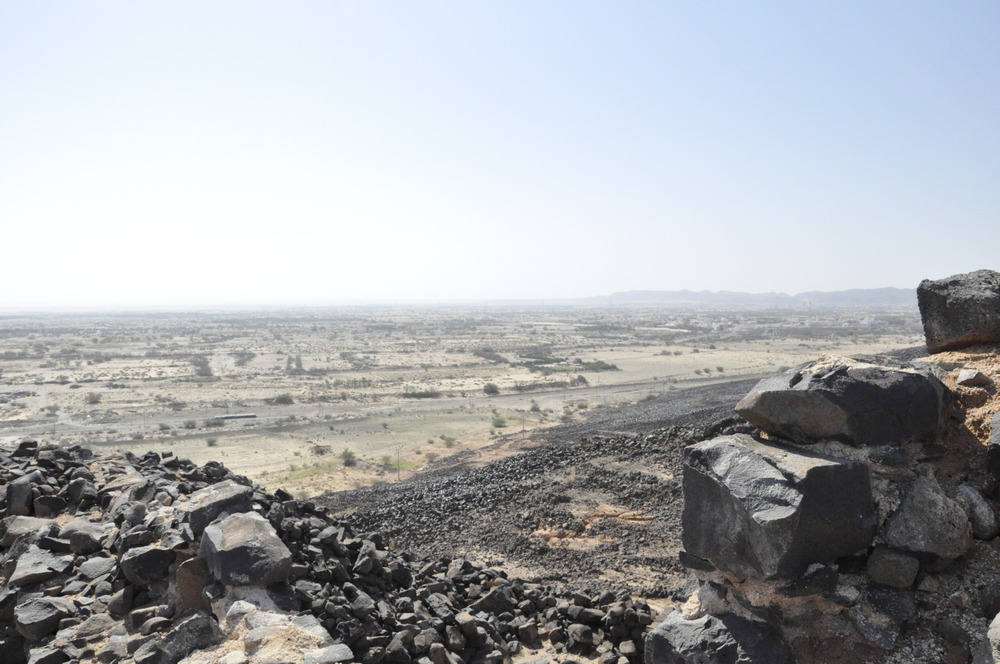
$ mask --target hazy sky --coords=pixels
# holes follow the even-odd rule
[[[92,1],[2,0],[0,12],[0,306],[251,303],[578,297],[635,289],[797,291],[915,285],[921,280],[1000,264],[1000,2],[600,2],[500,1],[412,2]]]

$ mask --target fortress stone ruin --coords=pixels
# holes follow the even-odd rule
[[[1000,460],[1000,406],[996,394],[1000,324],[1000,273],[983,270],[920,284],[917,292],[930,357],[908,361],[887,357],[823,357],[762,381],[737,405],[737,412],[757,429],[753,435],[727,435],[689,446],[684,455],[683,561],[698,581],[688,600],[652,630],[645,645],[645,664],[888,662],[1000,662],[1000,555],[996,509]]]

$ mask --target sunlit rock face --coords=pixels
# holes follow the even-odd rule
[[[694,445],[685,450],[683,540],[685,551],[738,578],[757,580],[797,577],[812,564],[830,562],[868,547],[876,531],[869,466],[861,462],[828,457],[767,442],[738,433]]]
[[[935,353],[958,349],[976,344],[1000,342],[1000,272],[989,270],[978,270],[973,272],[955,275],[939,280],[923,280],[917,288],[918,305],[921,313],[928,352]]]
[[[928,370],[883,358],[873,361],[860,358],[826,357],[799,366],[777,376],[762,379],[737,405],[736,412],[755,426],[770,434],[802,444],[834,439],[854,446],[896,444],[937,439],[947,421],[947,410],[952,401],[950,391]]]

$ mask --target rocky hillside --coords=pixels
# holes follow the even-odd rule
[[[96,455],[84,447],[48,447],[29,440],[0,454],[0,663],[313,664],[353,661],[375,664],[497,664],[511,660],[637,664],[772,662],[992,662],[1000,644],[1000,547],[995,513],[1000,465],[1000,397],[1000,274],[984,271],[920,285],[918,295],[932,357],[822,358],[760,383],[716,386],[597,415],[587,428],[556,429],[522,450],[500,444],[482,459],[456,457],[422,480],[300,500],[282,491],[272,494],[214,463],[201,467],[170,455]]]
[[[928,345],[936,355],[907,364],[883,358],[822,358],[760,383],[737,405],[737,412],[757,428],[756,434],[720,436],[686,448],[683,473],[682,558],[698,582],[684,606],[670,613],[647,637],[646,662],[666,662],[995,662],[1000,644],[1000,593],[997,582],[1000,559],[996,505],[1000,451],[997,346],[1000,341],[1000,273],[984,271],[921,284],[918,293]]]
[[[640,662],[645,633],[654,620],[650,605],[623,592],[578,592],[509,578],[503,571],[477,566],[458,556],[420,558],[389,548],[382,534],[357,531],[314,503],[294,500],[287,493],[269,494],[215,463],[200,467],[171,456],[96,456],[85,448],[42,447],[27,440],[15,450],[0,452],[0,477],[4,485],[0,534],[0,663],[55,664],[73,662],[322,664],[345,661],[441,664],[498,663],[539,644],[620,664]]]

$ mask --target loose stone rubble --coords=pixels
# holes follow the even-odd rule
[[[0,451],[0,478],[4,485],[0,525],[0,658],[4,664],[55,664],[74,661],[139,664],[213,663],[252,664],[363,662],[367,664],[497,664],[527,647],[549,646],[556,651],[600,658],[603,664],[638,663],[653,613],[648,604],[622,593],[580,594],[508,578],[500,571],[475,566],[462,558],[418,559],[389,549],[377,533],[358,533],[311,502],[297,501],[281,490],[272,495],[214,462],[201,467],[167,454],[97,456],[80,446],[66,449],[25,441],[12,451]]]

